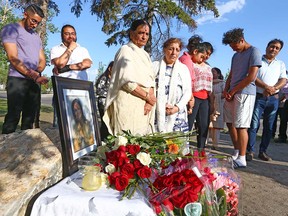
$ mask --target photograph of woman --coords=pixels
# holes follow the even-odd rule
[[[74,121],[72,121],[72,137],[74,152],[78,152],[78,151],[87,147],[93,144],[94,144],[94,134],[92,128],[91,122],[87,120],[84,114],[82,104],[79,98],[77,98],[72,101],[71,106]]]

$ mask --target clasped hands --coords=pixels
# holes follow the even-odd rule
[[[277,89],[273,86],[266,86],[263,92],[263,96],[266,96],[267,97],[272,95],[276,93]]]
[[[179,109],[176,105],[166,104],[165,110],[166,108],[166,114],[167,116],[172,115],[178,112],[179,110]]]
[[[29,70],[26,75],[30,78],[34,80],[34,82],[40,84],[44,84],[48,83],[49,79],[48,78],[44,76],[40,76],[40,73],[32,69],[29,69]]]
[[[148,94],[148,98],[147,96],[146,102],[144,106],[144,115],[147,115],[152,109],[156,102],[156,98],[153,91],[151,93],[149,90]]]

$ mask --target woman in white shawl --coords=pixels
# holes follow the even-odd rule
[[[155,83],[155,76],[154,74],[151,60],[148,54],[143,48],[146,44],[149,38],[150,29],[148,23],[143,20],[137,20],[132,23],[129,33],[130,42],[119,49],[115,56],[110,85],[107,96],[105,109],[105,113],[103,119],[109,131],[109,133],[114,135],[121,134],[125,131],[130,130],[132,134],[138,134],[143,135],[152,132],[154,122],[156,97],[154,93]]]
[[[189,130],[187,116],[187,108],[186,106],[191,97],[192,93],[191,89],[191,80],[190,73],[186,65],[182,64],[178,59],[181,50],[183,45],[180,39],[176,38],[170,38],[165,42],[163,46],[164,56],[160,61],[153,62],[153,68],[156,75],[157,102],[156,109],[155,125],[156,131],[161,132],[183,131],[186,132]]]

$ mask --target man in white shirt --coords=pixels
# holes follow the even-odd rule
[[[53,70],[53,74],[63,77],[71,78],[73,79],[88,80],[87,68],[90,68],[92,64],[92,60],[87,49],[80,46],[77,42],[77,36],[75,28],[71,25],[64,25],[61,30],[61,34],[62,42],[60,45],[54,46],[51,50],[50,59],[51,57],[51,62],[54,66]],[[57,118],[56,113],[54,107],[54,115],[53,126],[57,128]],[[54,105],[54,98],[53,103]]]
[[[283,41],[276,39],[272,39],[268,44],[266,48],[266,54],[262,56],[262,66],[259,70],[258,75],[255,82],[257,87],[257,92],[255,104],[252,118],[250,127],[248,131],[249,137],[249,142],[248,140],[246,159],[248,160],[252,160],[255,149],[254,147],[256,143],[256,138],[260,123],[260,120],[263,113],[263,129],[259,151],[258,157],[262,160],[267,161],[272,160],[266,153],[270,140],[272,136],[273,124],[276,114],[278,107],[278,94],[279,90],[286,84],[286,68],[284,63],[280,60],[276,59],[276,57],[279,53],[283,47]]]

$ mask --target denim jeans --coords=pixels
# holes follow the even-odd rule
[[[276,114],[278,107],[278,94],[274,95],[275,96],[266,97],[260,94],[257,94],[253,113],[250,128],[248,129],[249,141],[248,139],[247,151],[250,152],[255,152],[255,146],[257,133],[260,125],[260,120],[263,115],[263,129],[260,146],[259,151],[260,152],[266,152],[267,149],[269,145],[271,137],[272,137],[273,125],[274,120],[276,116]]]

